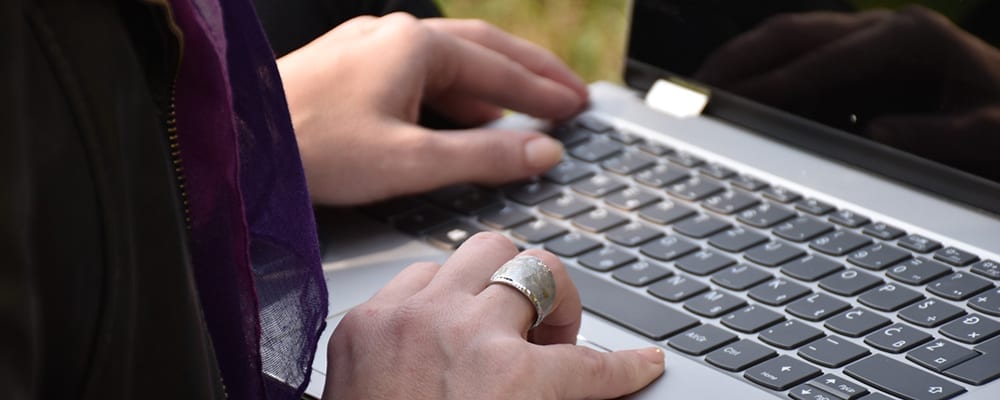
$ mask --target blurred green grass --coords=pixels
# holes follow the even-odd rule
[[[511,33],[539,44],[549,49],[563,60],[586,81],[605,80],[620,82],[621,71],[625,50],[627,0],[436,0],[446,15],[455,18],[476,18],[486,20]]]

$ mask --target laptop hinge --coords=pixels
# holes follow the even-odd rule
[[[687,118],[701,115],[707,105],[710,95],[709,89],[688,82],[675,79],[658,79],[646,94],[645,101],[651,108],[679,118]]]

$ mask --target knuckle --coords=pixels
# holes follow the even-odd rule
[[[598,382],[610,382],[613,376],[613,371],[607,357],[595,350],[589,349],[585,349],[586,351],[581,352],[579,363],[580,362],[585,375]]]

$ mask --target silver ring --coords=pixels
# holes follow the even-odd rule
[[[537,327],[552,310],[555,301],[556,287],[554,277],[551,271],[537,256],[518,256],[503,264],[491,277],[490,284],[497,283],[507,285],[516,289],[524,295],[534,307],[536,312],[536,319],[530,329]]]

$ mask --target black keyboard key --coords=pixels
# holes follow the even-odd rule
[[[996,280],[1000,279],[1000,264],[995,261],[991,260],[984,260],[973,264],[971,268],[972,272],[990,279]]]
[[[785,222],[777,226],[772,232],[778,236],[796,242],[803,242],[814,238],[822,234],[833,230],[833,225],[818,220],[807,216],[802,216]]]
[[[833,374],[826,374],[826,375],[816,378],[809,382],[809,385],[819,388],[830,393],[838,399],[855,399],[868,393],[868,390],[862,386],[849,380]],[[813,397],[808,400],[818,400]]]
[[[536,220],[529,223],[518,226],[511,231],[511,235],[516,238],[529,243],[541,243],[562,235],[568,232],[568,230],[559,225],[547,220]]]
[[[965,314],[965,311],[942,300],[933,298],[923,300],[908,307],[900,311],[898,315],[901,319],[919,326],[926,327],[936,327],[949,321]]]
[[[868,349],[836,336],[831,336],[815,340],[799,349],[797,353],[802,358],[825,367],[838,368],[863,357],[871,353]]]
[[[748,296],[753,299],[769,305],[776,306],[783,305],[811,292],[807,287],[782,278],[778,278],[773,280],[757,285],[748,292]]]
[[[880,311],[895,311],[905,306],[924,298],[922,294],[893,283],[888,283],[871,289],[858,297],[858,301],[865,305]]]
[[[786,204],[796,201],[802,197],[799,193],[790,190],[786,188],[773,186],[764,189],[762,193],[766,198]]]
[[[645,255],[661,261],[670,261],[700,249],[699,246],[677,236],[668,236],[648,242],[640,247],[640,252]]]
[[[626,152],[601,162],[601,167],[606,170],[621,175],[630,175],[638,171],[651,167],[656,164],[656,160],[650,156],[637,152]]]
[[[661,197],[646,190],[635,187],[630,187],[612,194],[605,198],[605,203],[616,208],[628,211],[632,211],[646,206],[661,200]]]
[[[837,230],[814,239],[810,242],[809,247],[815,250],[831,256],[841,256],[846,254],[863,246],[870,245],[873,241],[869,238],[849,231]]]
[[[632,286],[644,286],[672,275],[671,271],[659,264],[647,261],[635,261],[615,270],[612,276],[617,280]]]
[[[733,190],[711,196],[702,202],[702,206],[714,212],[726,215],[730,215],[757,204],[760,202],[756,197],[742,191],[737,190]]]
[[[671,347],[688,354],[700,356],[721,346],[739,339],[737,336],[713,325],[701,325],[680,334],[670,338],[667,344]]]
[[[781,241],[776,241],[761,245],[751,249],[744,253],[744,257],[749,260],[758,264],[771,267],[777,266],[798,258],[804,256],[806,253],[797,247]]]
[[[579,260],[580,264],[588,268],[598,271],[604,272],[612,270],[637,260],[635,256],[628,252],[615,246],[609,246],[589,252],[583,255]]]
[[[500,207],[502,200],[496,192],[488,190],[471,185],[457,185],[437,190],[427,195],[430,200],[434,203],[445,208],[467,215],[472,215],[486,209],[490,209]]]
[[[975,385],[982,385],[990,382],[1000,377],[1000,353],[987,353],[974,358],[949,369],[944,372],[946,375],[967,383]]]
[[[758,268],[743,264],[728,267],[721,270],[712,275],[711,281],[720,286],[731,290],[742,291],[758,284],[772,278],[772,275]]]
[[[507,206],[497,209],[482,212],[478,221],[494,229],[504,230],[535,220],[532,215],[516,207]]]
[[[856,228],[870,223],[870,219],[866,216],[860,215],[852,211],[843,209],[835,211],[829,218],[829,221],[849,228]]]
[[[561,162],[544,174],[543,178],[559,184],[568,184],[593,175],[593,170],[587,164],[568,158],[564,158]]]
[[[512,185],[505,190],[507,197],[514,201],[524,205],[533,206],[550,199],[560,196],[562,193],[562,187],[558,185],[547,182],[537,181]]]
[[[624,225],[619,226],[607,232],[605,237],[612,242],[629,247],[634,247],[664,235],[662,230],[654,228],[639,222],[631,222]]]
[[[677,232],[693,238],[704,238],[726,229],[732,225],[727,221],[704,214],[684,220],[675,224],[673,228]]]
[[[886,241],[895,239],[901,236],[905,235],[905,231],[895,227],[880,222],[876,222],[868,225],[863,228],[862,232],[867,235]]]
[[[765,235],[737,226],[716,234],[709,239],[708,243],[713,246],[720,249],[731,252],[741,252],[749,248],[766,242],[769,239]]]
[[[893,398],[878,392],[874,392],[857,399],[860,400],[895,400],[895,398]]]
[[[643,141],[636,146],[641,150],[646,153],[656,156],[661,156],[665,155],[674,151],[671,147],[660,144]]]
[[[575,268],[566,268],[579,292],[584,308],[654,340],[661,340],[699,324],[697,319],[648,297]]]
[[[578,193],[593,198],[599,198],[626,188],[627,184],[618,179],[609,176],[604,174],[597,174],[572,184],[571,188]]]
[[[948,399],[965,392],[964,388],[934,374],[920,370],[914,367],[880,354],[876,354],[856,362],[846,367],[844,373],[869,385],[892,394],[906,399],[919,400],[941,400]]]
[[[629,145],[637,143],[643,140],[639,136],[629,133],[618,130],[614,130],[607,132],[607,136],[613,140]]]
[[[548,241],[543,245],[545,249],[553,253],[563,257],[575,257],[584,253],[601,247],[601,243],[597,240],[576,232],[571,233],[557,237]]]
[[[927,286],[927,290],[930,292],[950,300],[964,300],[980,292],[992,287],[990,282],[967,273],[961,272],[957,272],[941,278],[933,282]]]
[[[441,209],[431,206],[422,206],[393,219],[393,222],[397,229],[410,234],[420,234],[454,220],[453,215]]]
[[[851,337],[859,337],[880,328],[890,324],[891,320],[869,310],[857,308],[843,313],[826,321],[824,325],[827,328],[838,333]]]
[[[907,353],[906,358],[936,372],[941,372],[958,364],[977,356],[979,353],[958,345],[946,340],[934,340],[919,347]]]
[[[710,249],[705,249],[690,254],[677,260],[674,265],[681,270],[697,275],[704,276],[713,273],[727,266],[734,264],[735,260],[725,256],[720,253]]]
[[[575,125],[595,133],[603,133],[613,130],[613,126],[603,120],[586,115],[576,117]]]
[[[890,245],[884,244],[876,244],[854,252],[848,258],[848,262],[867,269],[878,271],[910,258],[911,254],[906,251]]]
[[[796,216],[795,212],[768,202],[766,202],[743,211],[739,213],[738,220],[744,223],[757,228],[768,228]]]
[[[974,347],[975,350],[981,353],[1000,353],[1000,336],[993,339],[983,342],[979,344]]]
[[[591,202],[573,194],[566,194],[546,201],[539,205],[539,211],[549,216],[560,219],[565,219],[570,218],[581,213],[589,211],[596,208]]]
[[[808,255],[808,256],[791,261],[781,266],[781,272],[789,276],[799,280],[811,282],[843,269],[841,264],[828,258],[817,255]]]
[[[677,275],[661,280],[650,287],[648,291],[652,295],[665,300],[673,302],[683,301],[709,289],[709,287],[692,279],[680,275]]]
[[[701,294],[688,300],[684,305],[684,308],[692,312],[708,318],[715,318],[742,307],[747,304],[743,299],[727,293],[713,290]]]
[[[667,156],[668,160],[674,163],[687,168],[693,168],[698,166],[704,163],[704,160],[698,157],[688,153],[682,152],[675,152]]]
[[[657,203],[644,207],[639,210],[639,216],[643,219],[657,224],[664,225],[670,224],[695,214],[695,210],[672,200],[667,199]]]
[[[563,143],[565,147],[570,147],[586,141],[596,133],[594,132],[580,127],[576,124],[567,124],[556,127],[551,133],[551,136],[555,139]]]
[[[603,208],[598,208],[587,213],[579,215],[572,220],[573,225],[583,230],[594,233],[599,233],[628,222],[629,218]]]
[[[884,282],[879,278],[855,269],[845,269],[847,270],[832,274],[820,280],[819,285],[822,288],[833,293],[844,296],[853,296],[879,284]]]
[[[997,288],[981,293],[971,298],[967,304],[973,309],[990,315],[1000,317],[1000,288]]]
[[[828,295],[820,293],[816,293],[801,298],[789,304],[786,308],[786,312],[803,319],[810,321],[820,321],[834,315],[851,307],[848,303]]]
[[[910,250],[922,253],[928,253],[941,247],[941,243],[917,234],[912,234],[902,238],[897,242],[900,246]]]
[[[730,181],[733,186],[738,187],[742,189],[754,192],[762,189],[768,186],[767,183],[755,177],[749,175],[741,174],[730,178]]]
[[[486,230],[481,227],[459,221],[454,221],[445,224],[428,232],[427,237],[428,241],[432,244],[447,250],[453,250],[458,248],[468,238],[477,233]]]
[[[836,209],[833,205],[814,199],[810,198],[799,200],[795,205],[795,209],[817,216],[822,216]]]
[[[722,165],[715,163],[708,163],[698,168],[699,172],[704,175],[720,180],[726,179],[735,175],[735,171]]]
[[[619,153],[624,149],[624,145],[605,136],[593,136],[587,141],[569,149],[569,154],[586,162],[596,162]]]
[[[419,198],[410,196],[408,197],[400,197],[382,201],[365,207],[362,209],[364,213],[383,221],[388,221],[426,205],[427,203]]]
[[[724,186],[717,182],[709,178],[705,178],[696,176],[688,180],[670,185],[667,189],[668,193],[681,199],[689,201],[698,201],[721,191],[724,190]]]
[[[945,325],[940,329],[940,333],[953,339],[964,343],[975,344],[982,342],[1000,333],[1000,323],[987,317],[976,314],[972,314],[957,319]]]
[[[979,257],[971,253],[952,247],[946,247],[934,253],[934,258],[938,260],[954,266],[965,266],[970,264],[979,260]]]
[[[777,354],[774,350],[748,339],[744,339],[729,344],[710,353],[706,357],[706,361],[711,364],[728,371],[735,372],[741,371],[746,369],[765,360],[775,357]]]
[[[893,353],[898,353],[906,351],[920,344],[933,339],[930,335],[907,325],[899,323],[887,327],[878,329],[873,333],[865,337],[864,342],[869,345],[886,352]]]
[[[923,285],[930,281],[952,272],[950,268],[938,262],[921,257],[909,259],[891,268],[887,275],[895,280],[912,285]]]
[[[661,188],[674,183],[681,181],[690,177],[689,170],[673,165],[665,164],[659,164],[651,168],[638,173],[633,177],[636,181],[642,184],[656,188]]]
[[[722,318],[721,323],[729,328],[746,333],[754,333],[784,320],[784,316],[761,306],[750,305],[734,312]]]
[[[743,376],[753,382],[772,390],[783,391],[805,381],[821,374],[820,370],[799,360],[786,355],[781,356],[766,361],[748,370]]]

